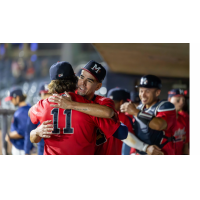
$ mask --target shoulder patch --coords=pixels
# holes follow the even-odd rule
[[[158,106],[156,110],[158,111],[156,112],[168,111],[175,110],[175,108],[174,104],[171,104],[173,103],[166,101],[162,101],[164,102],[161,102]]]

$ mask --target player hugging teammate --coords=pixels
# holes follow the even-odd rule
[[[30,115],[31,121],[35,124],[40,123],[40,126],[31,131],[30,138],[31,142],[38,143],[44,138],[44,155],[59,155],[63,154],[68,155],[81,155],[85,154],[96,155],[121,155],[121,151],[123,142],[130,147],[136,149],[136,155],[171,155],[184,153],[188,155],[188,135],[185,140],[184,133],[180,143],[176,136],[180,134],[179,125],[177,125],[182,119],[179,115],[180,109],[175,109],[176,105],[171,101],[175,96],[167,101],[159,99],[162,85],[160,80],[157,76],[149,75],[143,76],[140,81],[139,90],[139,95],[141,102],[136,108],[135,104],[129,101],[130,95],[124,88],[115,88],[109,91],[107,98],[95,94],[95,91],[99,90],[106,75],[106,69],[100,64],[91,60],[82,69],[80,77],[77,78],[70,63],[66,62],[59,62],[52,65],[50,69],[50,75],[51,81],[48,87],[48,93],[54,94],[46,99],[41,100],[34,106],[30,110]],[[181,122],[181,130],[188,130],[188,126]]]

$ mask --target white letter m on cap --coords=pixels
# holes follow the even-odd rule
[[[101,68],[102,67],[97,67],[97,64],[96,64],[90,69],[95,70],[96,73],[98,73]]]

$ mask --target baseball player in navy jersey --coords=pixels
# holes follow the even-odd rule
[[[153,75],[147,75],[140,78],[140,83],[137,87],[139,88],[139,93],[141,104],[136,108],[133,103],[126,103],[121,106],[121,112],[127,112],[130,114],[132,114],[135,119],[134,126],[134,131],[137,138],[141,140],[141,141],[150,145],[157,145],[165,153],[163,154],[173,155],[175,154],[175,150],[173,142],[174,139],[173,134],[173,129],[176,124],[176,111],[174,105],[166,100],[159,100],[159,96],[162,88],[161,80],[157,77]],[[136,150],[138,154],[143,155],[147,154],[143,151]]]
[[[16,87],[10,90],[10,94],[6,99],[5,97],[5,101],[11,101],[11,102],[14,106],[18,106],[19,108],[15,111],[11,125],[11,132],[6,135],[6,141],[10,141],[12,144],[12,154],[15,155],[25,155],[25,149],[28,151],[33,148],[33,145],[31,145],[25,148],[25,144],[24,146],[25,140],[25,134],[27,126],[28,112],[31,106],[25,102],[26,96],[23,94],[21,89]]]

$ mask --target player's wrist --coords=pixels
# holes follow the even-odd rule
[[[40,131],[36,128],[36,130],[33,130],[34,135],[38,136],[40,136],[39,133],[40,135]]]
[[[147,143],[143,143],[143,151],[147,153],[147,150],[150,145],[146,144]]]
[[[78,105],[78,102],[72,101],[70,103],[70,109],[76,110]]]

